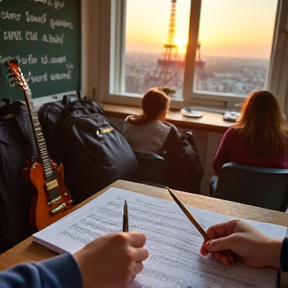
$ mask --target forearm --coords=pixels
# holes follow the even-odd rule
[[[82,287],[82,280],[80,272],[77,264],[72,255],[68,254],[64,254],[44,261],[33,263],[26,263],[17,265],[5,271],[0,272],[0,286],[12,288],[15,287],[43,288],[45,287],[49,288],[58,287],[69,287],[73,288]]]

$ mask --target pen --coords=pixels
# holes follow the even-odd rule
[[[184,213],[188,218],[201,234],[204,238],[205,240],[209,240],[210,239],[207,234],[203,228],[198,222],[187,209],[168,187],[166,185],[166,189],[167,189],[174,200],[182,210]]]
[[[125,201],[123,211],[123,232],[128,232],[129,230],[129,226],[128,228],[129,223],[128,218],[128,205],[126,199]]]

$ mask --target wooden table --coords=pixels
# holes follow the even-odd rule
[[[173,112],[175,111],[169,111],[166,116],[166,121],[171,123],[178,127],[190,129],[202,130],[207,131],[224,133],[233,123],[229,122],[223,120],[223,114],[214,112],[202,111],[203,117],[199,118],[194,118],[183,116],[179,111]],[[134,114],[139,114],[143,111],[138,107],[119,105],[105,103],[101,103],[101,105],[104,109],[105,114],[108,118],[110,116],[114,117],[125,118],[129,115]]]
[[[182,201],[186,204],[205,209],[236,217],[276,224],[284,226],[288,226],[288,214],[281,212],[266,209],[242,204],[219,199],[211,198],[207,196],[177,191],[174,191],[181,201]],[[21,262],[28,262],[42,260],[57,255],[57,253],[33,242],[32,237],[30,237],[25,240],[4,253],[0,255],[0,271]],[[118,180],[74,208],[76,209],[103,193],[110,187],[116,187],[164,199],[172,200],[171,198],[165,189],[146,185],[137,183],[120,180]]]

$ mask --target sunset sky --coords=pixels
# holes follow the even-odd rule
[[[199,36],[202,45],[201,50],[202,56],[251,57],[255,58],[269,58],[271,49],[277,3],[277,0],[202,0],[200,29]],[[171,0],[127,0],[126,44],[126,51],[150,52],[161,53],[163,45],[167,38],[171,5]],[[178,43],[187,43],[189,23],[190,0],[177,0],[176,7],[176,33],[175,38]]]

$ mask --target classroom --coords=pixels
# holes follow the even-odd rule
[[[193,214],[202,220],[205,229],[214,224],[208,216],[227,221],[232,217],[247,219],[248,223],[272,237],[274,233],[286,238],[288,194],[288,161],[284,147],[285,160],[279,157],[274,161],[255,160],[259,165],[248,165],[256,158],[243,156],[246,148],[234,153],[233,159],[241,159],[239,166],[233,162],[227,169],[226,180],[219,181],[215,158],[220,149],[226,134],[241,121],[248,99],[254,92],[268,91],[275,98],[282,112],[278,127],[285,127],[288,114],[288,53],[288,2],[283,0],[250,1],[203,0],[0,0],[0,148],[3,164],[13,155],[12,163],[0,178],[0,189],[3,181],[10,191],[19,190],[24,181],[16,185],[10,178],[16,165],[29,165],[28,176],[38,191],[42,189],[49,207],[44,208],[28,231],[26,217],[32,210],[30,192],[17,203],[11,200],[11,211],[20,209],[23,214],[14,216],[5,210],[2,217],[11,217],[12,227],[18,220],[20,224],[9,230],[10,244],[3,247],[0,241],[0,271],[5,270],[15,264],[29,260],[41,261],[62,251],[75,253],[74,248],[70,250],[52,241],[45,245],[61,248],[55,252],[39,245],[31,235],[53,223],[63,223],[61,218],[103,195],[99,209],[112,219],[110,224],[93,210],[93,216],[105,224],[94,235],[113,231],[119,223],[113,217],[122,213],[121,201],[127,197],[130,211],[142,211],[135,198],[126,191],[134,191],[146,196],[140,199],[148,205],[143,211],[151,213],[149,196],[160,198],[158,208],[171,212],[171,224],[176,230],[178,217],[176,208],[165,202],[171,199],[164,186],[170,187]],[[166,150],[151,156],[134,149],[125,131],[131,115],[145,115],[143,100],[149,89],[157,89],[170,100],[162,120],[176,129],[193,147],[193,161],[198,160],[200,173],[197,189],[185,187],[185,181],[189,181],[189,169],[171,164]],[[175,287],[165,285],[170,281],[185,288],[202,287],[203,279],[190,284],[180,274],[171,278],[163,271],[157,270],[154,261],[170,266],[151,247],[152,257],[148,259],[150,274],[144,269],[139,275],[144,287]],[[91,136],[83,126],[72,126],[77,116],[89,110],[103,118],[104,126]],[[107,164],[105,156],[94,156],[90,147],[95,146],[112,133],[116,133],[107,147],[115,159],[115,165]],[[153,248],[157,243],[157,232],[135,214],[134,227],[143,227],[154,242],[148,242]],[[40,188],[32,167],[36,167],[44,173],[45,187]],[[241,285],[259,285],[252,270]],[[203,269],[200,259],[192,270],[183,253],[181,260],[189,271]],[[163,236],[172,231],[166,218],[158,232]],[[202,238],[192,233],[198,250],[188,252],[194,255],[200,249]],[[54,113],[61,108],[61,126],[70,123],[69,130],[60,129],[59,119]],[[224,192],[230,189],[233,182],[241,181],[231,197]],[[7,122],[17,110],[21,116],[13,125]],[[138,138],[147,144],[154,134],[149,132]],[[28,157],[29,153],[37,154],[41,163],[40,169],[37,160]],[[72,224],[82,229],[81,223],[89,220],[84,215],[82,221]],[[105,194],[118,197],[112,205]],[[242,277],[233,273],[232,286]],[[55,227],[50,233],[56,235],[64,226]],[[283,284],[285,283],[285,272],[277,272]],[[98,163],[110,171],[95,170]],[[155,219],[148,219],[152,222],[164,216],[155,212]],[[32,126],[26,131],[25,122],[32,122]],[[180,240],[186,250],[185,234]],[[110,147],[120,141],[119,150]],[[20,179],[25,168],[15,174]],[[23,192],[31,191],[26,182]],[[71,103],[84,102],[81,108]],[[59,186],[65,194],[53,190]],[[72,145],[76,137],[79,141],[76,147]],[[167,245],[177,245],[173,241],[167,240]],[[208,286],[218,277],[207,280]],[[25,105],[28,106],[28,115],[24,115]],[[44,210],[51,216],[41,217]],[[44,128],[42,121],[51,121]],[[46,235],[39,234],[40,243]],[[263,147],[269,147],[263,137]],[[279,142],[286,140],[285,132]],[[97,141],[90,142],[95,133]],[[21,200],[26,206],[19,209]],[[180,180],[172,182],[173,175]],[[103,182],[96,184],[97,177]],[[275,198],[270,196],[275,189]],[[222,276],[228,271],[221,270]],[[258,110],[258,120],[262,117]],[[181,234],[186,228],[181,226]],[[268,222],[272,227],[269,233]],[[218,287],[226,287],[221,283]]]

